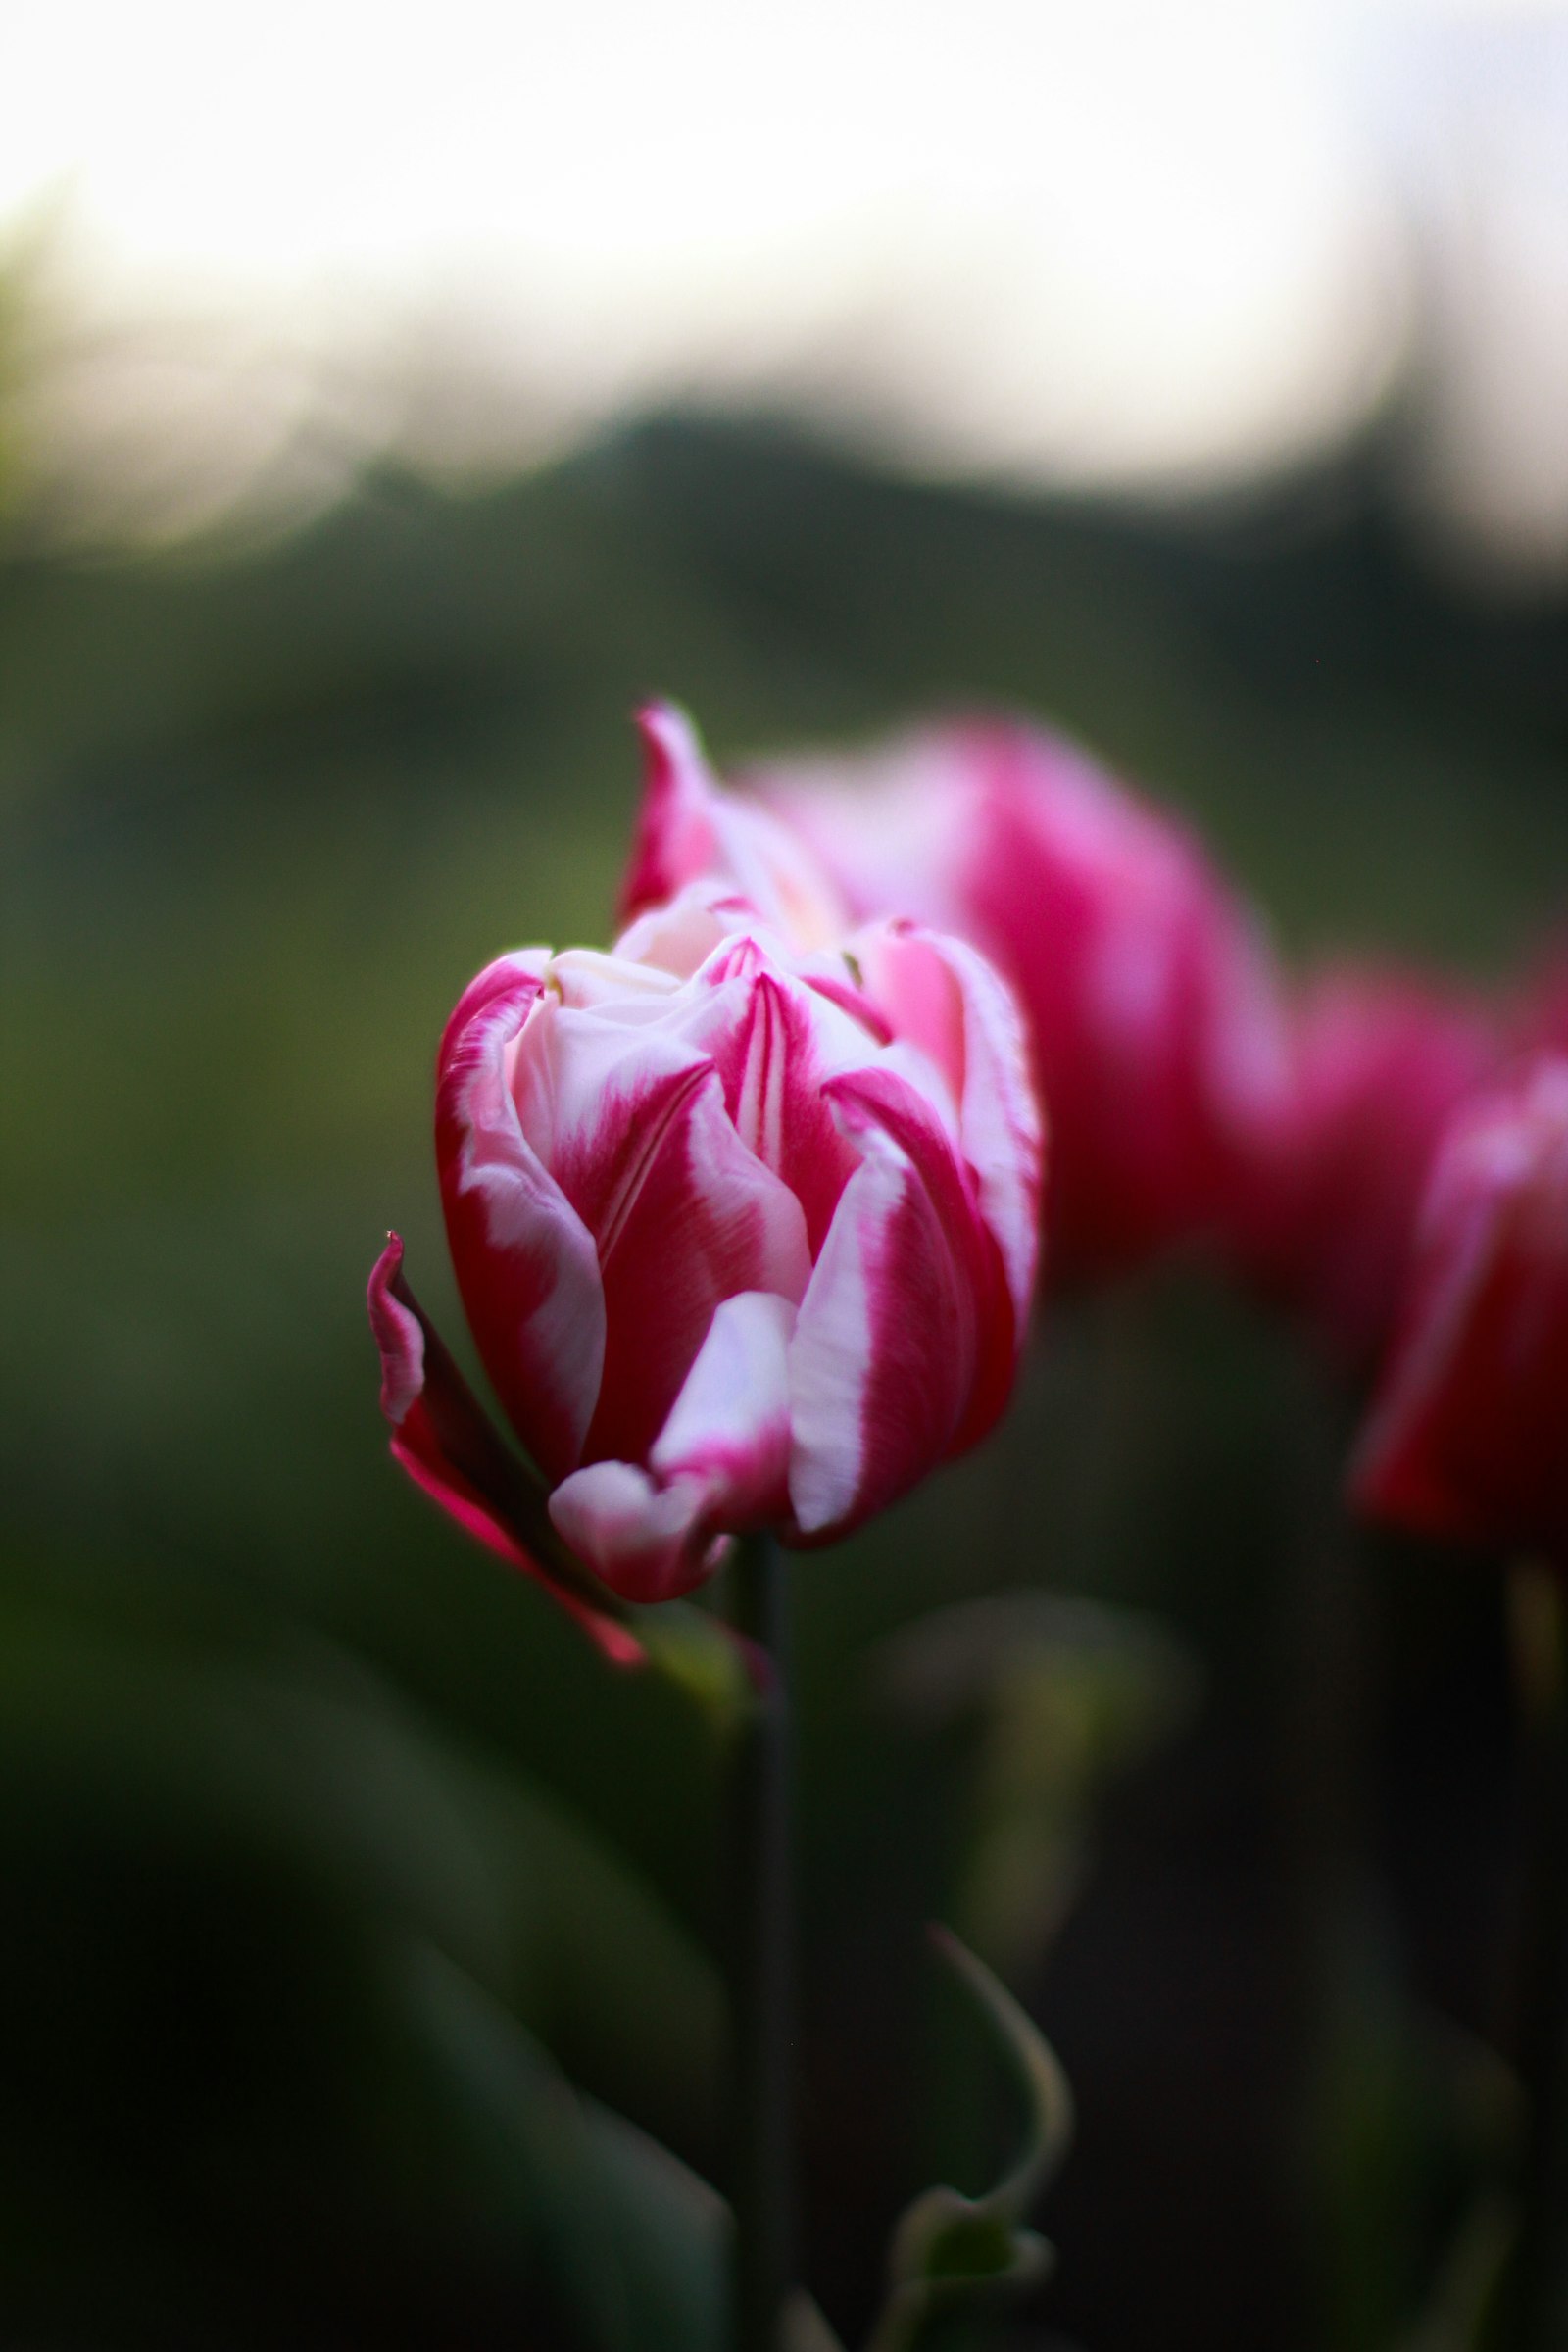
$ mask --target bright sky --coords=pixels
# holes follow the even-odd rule
[[[1502,92],[1512,153],[1519,114],[1545,121],[1560,150],[1544,235],[1539,201],[1518,207],[1539,247],[1523,274],[1568,292],[1568,58],[1559,11],[1318,0],[791,0],[787,7],[719,0],[313,1],[38,0],[0,15],[0,223],[58,203],[57,280],[85,317],[223,324],[117,377],[121,405],[199,416],[203,386],[260,444],[333,388],[405,437],[548,441],[633,401],[693,389],[718,397],[785,393],[940,465],[1029,477],[1161,485],[1235,478],[1333,437],[1362,414],[1401,362],[1411,322],[1411,205],[1428,214],[1452,179],[1449,118],[1499,86],[1494,59],[1532,61]],[[491,385],[491,409],[453,428],[442,366]]]

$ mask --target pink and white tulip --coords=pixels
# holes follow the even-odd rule
[[[1368,1420],[1352,1481],[1353,1498],[1367,1514],[1410,1529],[1505,1553],[1534,1554],[1568,1569],[1568,1054],[1544,1054],[1466,1105],[1453,1120],[1436,1158],[1421,1214],[1400,1323]]]
[[[374,1272],[370,1293],[398,1458],[470,1531],[538,1572],[582,1614],[596,1588],[641,1603],[684,1593],[715,1570],[733,1534],[772,1527],[791,1544],[817,1544],[847,1532],[985,1433],[1007,1397],[1028,1314],[1036,1261],[1042,1141],[1019,1017],[1005,987],[970,948],[906,923],[874,923],[833,949],[806,949],[774,928],[725,875],[647,907],[608,953],[532,949],[499,958],[470,984],[448,1024],[437,1066],[437,1165],[457,1281],[485,1371],[538,1476],[501,1447],[527,1504],[446,1396],[446,1351],[432,1396],[430,1335],[403,1285],[395,1241]],[[750,878],[759,899],[774,887],[769,866]]]
[[[1135,796],[1066,741],[1018,723],[979,720],[916,732],[858,758],[771,766],[749,779],[760,797],[813,848],[858,913],[892,908],[970,939],[1013,984],[1025,1010],[1053,1139],[1052,1235],[1072,1271],[1098,1276],[1131,1264],[1177,1238],[1225,1226],[1258,1128],[1275,1114],[1284,1079],[1283,1020],[1274,970],[1260,925],[1185,829]]]

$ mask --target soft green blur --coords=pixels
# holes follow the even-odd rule
[[[541,1596],[462,1542],[388,1463],[362,1294],[394,1221],[421,1298],[462,1350],[429,1157],[431,1054],[462,982],[503,947],[603,938],[637,785],[629,708],[652,690],[688,703],[718,759],[868,732],[933,704],[999,699],[1074,728],[1200,821],[1299,952],[1352,942],[1500,972],[1553,914],[1568,879],[1568,633],[1561,605],[1500,611],[1425,573],[1387,517],[1375,451],[1227,515],[1149,517],[905,486],[765,431],[672,420],[625,433],[543,475],[467,501],[380,477],[301,538],[245,555],[86,567],[14,541],[0,564],[6,1522],[0,1636],[0,2281],[6,2341],[42,2346],[635,2346],[611,2277],[617,2229],[589,2213],[603,2101],[713,2177],[720,2052],[713,1735],[669,1688],[609,1675]],[[802,2056],[812,2285],[847,2340],[870,2305],[887,2223],[944,2161],[983,2180],[994,2132],[978,2056],[931,1984],[919,1923],[972,1908],[1073,2076],[1083,2132],[1046,2223],[1062,2262],[1039,2317],[1106,2352],[1396,2351],[1506,2103],[1463,2035],[1489,2024],[1503,1764],[1491,1588],[1473,1572],[1380,1556],[1325,1573],[1343,1408],[1304,1357],[1197,1264],[1086,1307],[1052,1303],[1013,1418],[992,1446],[854,1544],[800,1563],[807,2024]],[[1103,1631],[922,1707],[885,1640],[929,1611],[1017,1586],[1137,1607],[1107,1682]],[[1342,1788],[1336,1734],[1366,1768]]]

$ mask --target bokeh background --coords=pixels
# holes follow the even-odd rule
[[[0,2336],[19,2347],[645,2347],[616,2266],[642,2229],[656,2269],[709,2222],[639,2132],[713,2177],[722,2059],[714,1733],[672,1690],[605,1676],[561,1618],[433,1515],[387,1462],[362,1288],[393,1220],[428,1306],[458,1337],[427,1142],[433,1042],[463,980],[503,946],[603,937],[637,783],[627,713],[651,690],[686,701],[719,760],[867,735],[925,708],[1000,703],[1065,724],[1200,824],[1299,959],[1353,947],[1499,978],[1563,916],[1568,851],[1568,18],[1528,7],[904,7],[235,8],[57,6],[0,24],[0,723],[5,1539],[0,1613]],[[924,1955],[922,1919],[956,1918],[1029,1999],[1077,2085],[1080,2143],[1046,2216],[1061,2264],[1014,2338],[1110,2352],[1406,2352],[1484,2239],[1510,2091],[1489,2050],[1504,2028],[1513,1806],[1500,1605],[1485,1570],[1353,1539],[1334,1503],[1354,1399],[1199,1258],[1086,1301],[1049,1297],[1015,1415],[988,1450],[796,1579],[803,1717],[806,2232],[812,2281],[848,2336],[869,2312],[891,2218],[941,2168],[978,2185],[1008,2120]]]

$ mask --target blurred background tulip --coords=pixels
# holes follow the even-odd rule
[[[1416,1215],[1439,1140],[1458,1105],[1491,1076],[1501,1054],[1496,1023],[1474,991],[1390,967],[1338,967],[1309,974],[1293,1004],[1287,1082],[1274,1123],[1261,1125],[1250,1182],[1239,1189],[1237,1225],[1243,1273],[1311,1327],[1344,1371],[1366,1376],[1387,1341],[1403,1289]]]
[[[1354,1489],[1361,1507],[1393,1522],[1503,1555],[1568,1562],[1568,1056],[1545,1054],[1529,1064],[1503,1087],[1464,1104],[1442,1140],[1425,1197],[1396,1333],[1361,1445]]]
[[[1060,739],[1018,725],[977,720],[904,738],[863,757],[760,771],[754,788],[804,833],[860,912],[895,906],[975,941],[1013,983],[1026,1015],[1052,1134],[1051,1226],[1069,1273],[1095,1276],[1135,1265],[1173,1241],[1215,1232],[1230,1214],[1256,1134],[1281,1114],[1286,1080],[1283,1012],[1262,923],[1214,871],[1194,838]]]

